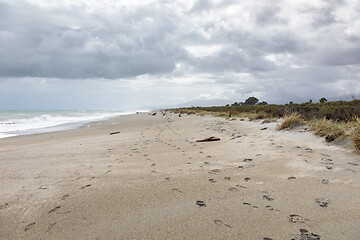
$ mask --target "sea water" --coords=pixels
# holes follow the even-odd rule
[[[3,138],[21,135],[31,134],[63,130],[75,128],[90,122],[95,121],[103,120],[120,115],[132,114],[138,111],[130,111],[126,112],[120,111],[0,111],[0,138]]]

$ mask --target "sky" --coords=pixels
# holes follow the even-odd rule
[[[360,97],[360,1],[356,0],[204,0],[100,0],[0,0],[0,109],[32,110],[41,109],[111,109],[124,110],[173,105],[196,100],[226,99],[230,103],[243,101],[251,95],[269,103],[305,102],[311,99],[315,102],[322,97],[335,100],[348,96]]]

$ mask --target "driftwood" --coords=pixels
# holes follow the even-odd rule
[[[116,132],[111,132],[110,135],[119,134],[121,132],[118,131]]]
[[[206,142],[215,141],[219,141],[220,139],[221,138],[214,137],[210,137],[208,138],[203,139],[195,141],[198,142]]]

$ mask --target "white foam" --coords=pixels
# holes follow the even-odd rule
[[[121,112],[109,111],[111,112],[97,111],[52,111],[47,112],[0,112],[0,138],[4,138],[19,135],[35,133],[42,132],[41,129],[51,128],[57,126],[64,125],[68,125],[67,128],[69,128],[69,125],[77,126],[82,125],[89,122],[107,119],[119,115],[126,115],[135,113],[136,111]],[[56,129],[59,130],[59,127]]]

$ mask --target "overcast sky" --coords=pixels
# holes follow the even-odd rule
[[[243,101],[250,96],[255,96],[270,103],[285,103],[291,100],[297,102],[343,96],[360,95],[360,1],[356,0],[222,0],[157,0],[0,0],[0,109],[135,109],[147,106],[171,105],[198,99],[226,99],[230,102]]]

